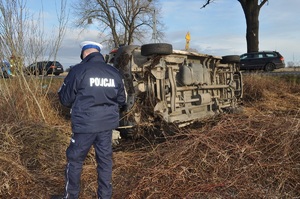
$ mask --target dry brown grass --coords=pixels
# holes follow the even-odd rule
[[[279,79],[252,75],[244,77],[245,91],[244,109],[243,113],[222,115],[196,123],[187,128],[180,129],[172,128],[176,135],[167,137],[165,142],[157,143],[145,139],[137,140],[124,140],[114,153],[113,184],[114,188],[113,199],[151,199],[164,198],[168,199],[220,198],[300,198],[300,150],[299,145],[300,139],[299,132],[300,118],[299,114],[300,96],[299,85],[291,84]],[[40,112],[22,110],[14,108],[15,113],[6,107],[9,102],[0,93],[1,108],[9,111],[5,116],[1,116],[0,151],[0,198],[49,198],[51,194],[62,193],[64,184],[63,173],[65,161],[65,152],[70,134],[69,121],[65,120],[66,110],[57,105],[57,98],[56,93],[59,83],[55,83],[47,92],[46,96],[38,94],[43,103],[41,107],[48,119],[45,121],[34,118],[34,115],[40,116]],[[96,164],[93,157],[92,149],[83,168],[81,199],[96,198]],[[17,94],[14,104],[24,109],[26,100]],[[32,114],[28,119],[24,116]]]
[[[300,67],[298,66],[294,66],[296,67],[287,67],[279,69],[276,69],[275,72],[287,72],[300,71]]]
[[[21,121],[21,122],[28,121],[33,121],[39,123],[56,124],[60,123],[59,110],[60,107],[57,95],[56,94],[61,82],[48,78],[43,79],[34,77],[23,77],[22,76],[12,79],[1,79],[0,89],[1,111],[0,121],[5,121],[10,122]]]

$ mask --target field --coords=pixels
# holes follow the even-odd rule
[[[293,67],[288,67],[274,70],[276,71],[274,72],[287,72],[300,71],[300,66],[297,66]]]
[[[244,90],[243,111],[238,113],[222,114],[195,123],[191,126],[179,129],[171,125],[164,125],[160,128],[166,133],[164,138],[151,139],[146,136],[139,139],[125,139],[114,149],[113,186],[113,199],[159,199],[254,198],[300,198],[300,107],[300,86],[299,77],[273,77],[251,74],[244,76]],[[8,80],[0,79],[0,102],[1,111],[0,120],[1,124],[0,139],[0,198],[26,198],[45,199],[54,194],[62,194],[64,189],[65,150],[68,145],[71,133],[69,117],[69,110],[61,106],[58,100],[57,91],[63,79],[25,79],[23,76]],[[92,148],[85,162],[82,175],[81,198],[86,199],[96,198],[97,185],[96,180],[96,163],[94,159],[94,152]],[[172,137],[168,132],[176,133]]]

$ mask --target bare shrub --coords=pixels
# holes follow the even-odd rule
[[[300,123],[299,110],[300,104],[299,93],[295,93],[291,84],[282,80],[266,77],[249,76],[244,78],[245,95],[249,100],[245,100],[243,113],[222,115],[199,122],[184,128],[171,128],[167,126],[161,129],[165,131],[172,130],[175,135],[168,134],[163,142],[152,142],[143,137],[139,140],[122,140],[121,145],[114,150],[113,185],[114,189],[113,198],[118,199],[165,198],[297,198],[300,194],[300,173],[299,169],[300,159],[300,151],[299,144],[300,140],[299,127]],[[26,112],[26,101],[31,101],[21,92],[15,96],[16,101],[12,102],[8,100],[9,95],[0,94],[1,107],[12,104],[19,107],[5,113],[6,117],[0,116],[1,121],[0,134],[0,198],[50,198],[50,194],[63,194],[64,180],[65,150],[69,142],[70,130],[69,120],[62,119],[65,112],[58,104],[56,92],[62,80],[53,80],[48,92],[44,93],[43,85],[47,82],[35,78],[35,82],[28,81],[41,102],[41,109],[45,114],[46,122],[36,122],[34,116],[40,115],[39,111]],[[83,167],[81,190],[81,198],[95,198],[97,194],[96,171],[96,164],[93,158],[94,152],[92,148]],[[17,90],[20,85],[10,80],[5,82],[16,86],[9,89]],[[36,105],[32,102],[27,104],[32,109]],[[31,115],[28,120],[23,120],[27,114]]]
[[[0,161],[0,194],[1,198],[36,198],[38,194],[41,199],[46,194],[39,191],[42,186],[54,186],[54,184],[63,182],[63,166],[65,163],[64,152],[68,142],[68,133],[67,128],[49,126],[32,122],[30,123],[27,122],[23,123],[12,123],[1,125],[0,132],[0,146],[1,150]]]
[[[51,107],[47,108],[47,94],[51,86],[52,79],[49,81],[42,78],[40,82],[34,76],[27,76],[26,71],[24,71],[24,67],[29,63],[35,62],[40,59],[46,59],[45,57],[56,60],[56,56],[65,32],[68,12],[66,14],[66,1],[62,0],[60,6],[60,12],[57,12],[58,22],[58,27],[52,28],[51,35],[47,35],[44,26],[42,16],[31,16],[26,7],[26,1],[15,1],[5,0],[0,3],[0,44],[1,48],[0,53],[1,59],[9,60],[11,64],[11,68],[15,77],[6,81],[2,80],[0,88],[0,98],[6,102],[0,105],[4,113],[0,117],[10,120],[36,120],[37,123],[41,121],[45,122],[47,119],[45,115],[47,111],[52,111]]]
[[[286,197],[291,198],[299,195],[299,182],[300,178],[296,163],[300,161],[297,144],[300,138],[298,130],[289,131],[291,126],[298,127],[300,122],[273,116],[267,117],[263,115],[252,116],[224,115],[216,126],[211,127],[207,125],[200,129],[190,129],[185,139],[175,139],[159,145],[155,150],[144,153],[137,152],[141,156],[134,157],[132,161],[126,162],[115,169],[114,178],[118,191],[115,198],[258,198],[263,195],[267,198]],[[114,158],[118,159],[127,158],[126,154],[121,152]],[[131,174],[126,175],[128,170],[135,170]],[[129,182],[131,187],[126,186]]]
[[[300,105],[299,98],[300,89],[299,84],[293,81],[289,81],[285,76],[281,77],[266,76],[258,75],[246,75],[244,78],[245,82],[244,83],[244,99],[245,105],[262,111],[267,111],[268,113],[281,114],[283,115],[288,114],[298,114]]]
[[[2,102],[0,106],[2,113],[0,116],[1,121],[18,122],[23,121],[32,121],[44,123],[45,122],[51,124],[59,124],[59,119],[61,119],[57,117],[57,110],[59,103],[57,93],[57,91],[61,83],[61,80],[54,83],[49,79],[45,79],[29,78],[22,82],[27,84],[26,85],[22,84],[16,79],[3,80],[0,87],[0,98]],[[49,96],[52,98],[49,100]]]

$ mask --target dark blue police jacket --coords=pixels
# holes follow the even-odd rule
[[[65,79],[58,93],[60,101],[64,106],[71,108],[71,120],[73,133],[95,133],[103,131],[115,129],[119,126],[119,107],[125,105],[125,100],[126,98],[122,78],[117,69],[112,66],[105,63],[102,55],[98,51],[90,54],[82,60],[82,62],[72,67]]]

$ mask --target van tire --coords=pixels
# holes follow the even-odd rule
[[[229,63],[239,63],[240,61],[240,56],[238,55],[230,55],[226,56],[223,56],[221,62],[222,63],[226,64]]]
[[[168,55],[172,54],[173,50],[173,48],[171,44],[163,43],[154,43],[150,44],[146,44],[141,46],[141,55],[146,56],[150,56],[155,54],[160,55]]]

